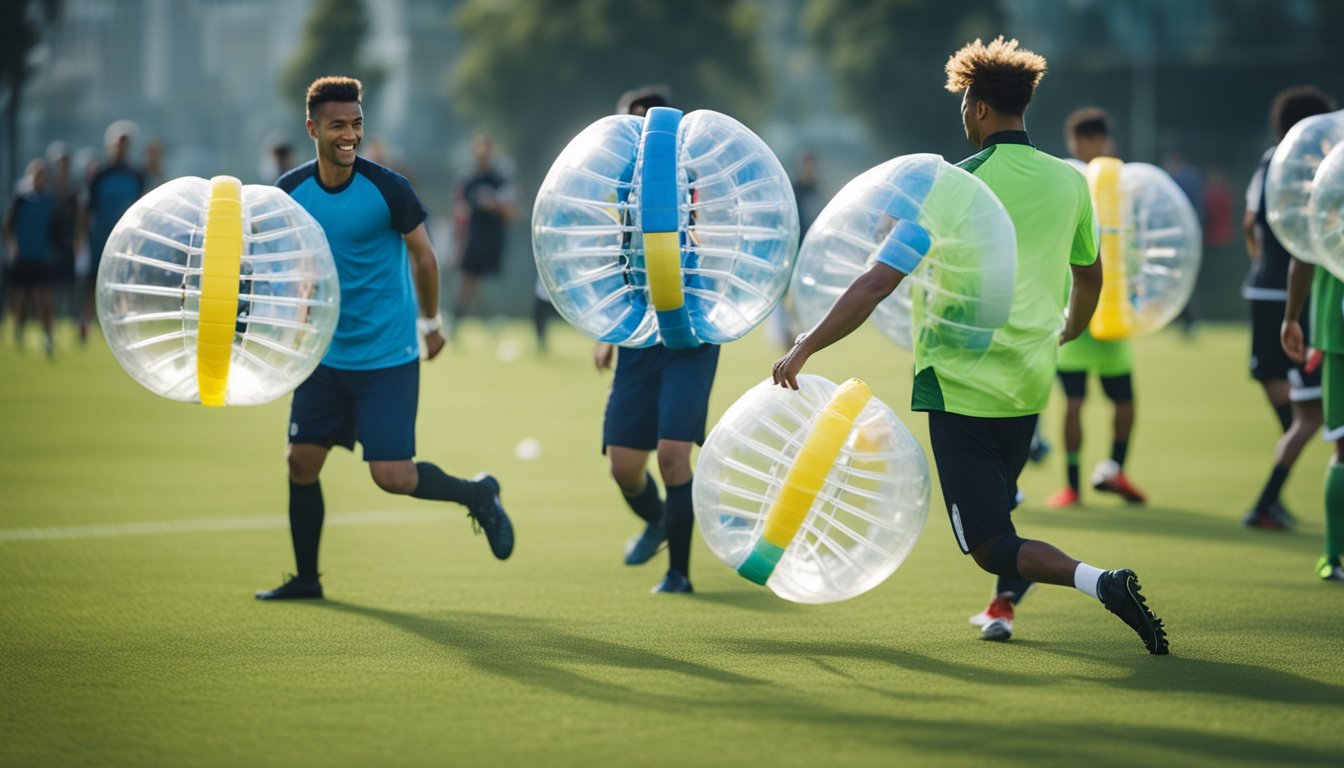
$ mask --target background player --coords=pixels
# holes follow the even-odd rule
[[[1101,491],[1118,494],[1130,503],[1144,503],[1145,495],[1128,480],[1123,471],[1135,418],[1130,342],[1124,339],[1109,341],[1095,339],[1085,328],[1078,338],[1062,346],[1057,360],[1058,376],[1066,396],[1064,431],[1067,486],[1047,500],[1048,507],[1059,508],[1080,503],[1080,458],[1083,436],[1081,411],[1085,401],[1088,375],[1093,374],[1098,377],[1103,392],[1113,405],[1113,436],[1111,457],[1098,463],[1092,477],[1093,487]],[[1067,118],[1065,128],[1066,144],[1071,155],[1086,165],[1098,157],[1116,157],[1110,130],[1110,117],[1098,108],[1085,108],[1076,111]]]
[[[663,580],[652,589],[656,593],[690,593],[689,560],[694,521],[691,455],[693,444],[703,444],[710,392],[717,368],[719,345],[706,344],[690,349],[669,349],[661,345],[641,349],[622,348],[617,355],[614,345],[599,343],[594,350],[594,363],[599,370],[609,369],[616,358],[615,373],[604,416],[603,447],[609,458],[611,474],[632,511],[644,521],[646,527],[626,545],[625,564],[636,565],[649,561],[666,541],[670,564]],[[625,93],[617,104],[620,113],[642,116],[651,108],[668,105],[668,91],[663,86],[650,86]],[[656,450],[667,501],[660,500],[657,485],[647,468],[650,452]]]
[[[1290,256],[1268,225],[1264,179],[1277,143],[1262,155],[1247,189],[1243,232],[1252,267],[1241,292],[1250,303],[1252,340],[1249,365],[1252,378],[1259,381],[1284,433],[1275,446],[1274,465],[1256,501],[1243,520],[1245,526],[1266,529],[1281,529],[1291,525],[1292,517],[1280,501],[1280,492],[1299,454],[1322,424],[1320,369],[1297,364],[1286,355],[1280,341],[1280,329],[1285,314]],[[1271,103],[1270,126],[1278,141],[1302,118],[1335,110],[1334,100],[1312,85],[1283,90]],[[1298,312],[1305,340],[1311,336],[1306,312]]]
[[[321,223],[335,258],[341,286],[341,311],[335,335],[321,366],[294,392],[289,429],[290,526],[298,573],[274,589],[255,593],[261,600],[323,597],[317,564],[325,507],[318,477],[332,446],[341,445],[351,450],[358,439],[374,482],[386,492],[465,505],[475,524],[485,531],[494,556],[505,560],[512,552],[515,534],[499,498],[500,484],[488,473],[470,481],[448,475],[431,462],[413,462],[419,382],[419,337],[423,335],[429,360],[440,354],[445,342],[440,330],[437,261],[424,224],[427,213],[407,179],[356,154],[363,136],[362,87],[357,79],[327,76],[314,81],[307,91],[307,129],[315,144],[317,158],[285,174],[276,182]]]

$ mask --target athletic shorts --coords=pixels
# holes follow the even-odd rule
[[[619,350],[613,384],[606,406],[603,430],[603,453],[608,445],[641,450],[655,450],[660,439],[703,443],[710,395],[720,350],[719,345],[704,345],[691,349],[669,349],[660,345],[641,349],[623,348]]]
[[[1010,513],[1016,504],[1017,479],[1026,463],[1038,415],[1003,418],[974,417],[942,411],[928,411],[931,446],[945,503],[955,536],[963,554],[968,554],[981,544],[998,536],[1016,534]]]
[[[1321,374],[1321,388],[1324,422],[1323,439],[1331,442],[1344,439],[1344,354],[1325,352],[1318,372]]]
[[[417,413],[419,381],[419,360],[401,365],[377,370],[343,370],[320,365],[308,379],[295,390],[291,407],[289,438],[290,444],[315,444],[330,448],[338,445],[353,451],[356,440],[363,445],[363,461],[397,461],[411,459],[415,454],[415,424]]]
[[[1250,362],[1251,377],[1258,381],[1285,379],[1289,381],[1291,399],[1296,402],[1314,401],[1321,398],[1321,367],[1308,374],[1302,366],[1291,361],[1283,351],[1281,341],[1281,327],[1285,311],[1285,301],[1250,301],[1252,338]],[[1299,319],[1305,338],[1310,342],[1309,312],[1305,307]]]
[[[1114,377],[1133,372],[1129,340],[1103,341],[1097,340],[1089,333],[1085,333],[1076,339],[1062,346],[1059,351],[1057,361],[1057,370],[1061,371],[1094,373],[1103,377]]]
[[[8,271],[8,277],[13,285],[24,288],[49,286],[54,282],[56,276],[54,266],[46,262],[19,259],[14,262]]]
[[[1114,403],[1132,402],[1133,398],[1132,376],[1126,373],[1116,376],[1099,376],[1103,392]],[[1084,372],[1062,370],[1057,372],[1066,396],[1072,399],[1085,399],[1086,395],[1088,374]]]
[[[481,277],[488,277],[497,275],[501,272],[502,254],[502,249],[480,248],[473,248],[468,246],[464,252],[460,268],[462,272]]]

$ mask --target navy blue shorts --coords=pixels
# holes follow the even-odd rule
[[[661,346],[640,349],[624,348],[619,349],[614,380],[605,411],[603,434],[603,452],[609,445],[640,450],[655,450],[659,440],[665,439],[703,444],[710,392],[717,366],[719,345],[704,345],[691,349],[674,350]]]
[[[948,514],[962,552],[968,554],[981,544],[993,538],[1016,533],[1011,514],[1016,502],[1017,479],[1027,461],[1032,437],[1038,417],[1033,415],[1004,418],[981,418],[941,411],[928,411],[930,442]]]
[[[315,444],[330,448],[337,445],[353,450],[356,439],[362,444],[364,462],[409,460],[415,456],[415,424],[418,404],[419,360],[398,366],[373,370],[343,370],[320,365],[308,379],[294,391],[288,436],[290,444]]]

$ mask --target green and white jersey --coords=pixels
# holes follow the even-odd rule
[[[1009,322],[995,332],[989,351],[972,355],[952,348],[915,348],[916,373],[912,401],[913,410],[938,410],[978,417],[1013,417],[1038,413],[1046,407],[1056,369],[1057,344],[1072,283],[1071,265],[1088,266],[1097,259],[1096,231],[1090,193],[1084,176],[1065,162],[1033,147],[1025,131],[1002,131],[985,138],[982,151],[957,165],[978,177],[998,196],[1016,227],[1017,265]]]
[[[1327,352],[1339,354],[1344,353],[1344,284],[1319,265],[1314,271],[1311,295],[1311,337],[1308,341],[1312,347]]]

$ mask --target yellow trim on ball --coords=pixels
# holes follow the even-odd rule
[[[786,548],[796,535],[849,435],[855,420],[872,397],[871,389],[860,379],[851,379],[839,387],[825,407],[820,411],[798,454],[786,474],[783,486],[767,513],[762,538],[781,549]]]
[[[683,305],[684,299],[682,289],[680,241],[678,232],[643,233],[644,252],[651,298],[656,311],[666,311],[679,309]]]
[[[241,181],[231,176],[216,176],[210,180],[210,198],[207,210],[203,249],[203,271],[201,276],[197,336],[197,380],[200,400],[203,405],[224,406],[237,319],[240,267],[243,244]]]
[[[1127,251],[1124,228],[1124,194],[1122,182],[1122,161],[1115,158],[1100,157],[1092,160],[1088,167],[1087,176],[1100,232],[1100,256],[1103,272],[1103,284],[1097,308],[1090,323],[1090,332],[1097,340],[1118,340],[1129,337],[1133,324],[1133,309],[1129,299],[1129,288],[1127,270]]]

